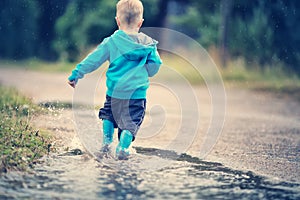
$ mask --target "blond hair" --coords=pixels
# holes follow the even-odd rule
[[[143,6],[141,1],[139,0],[121,0],[117,3],[116,8],[117,12],[117,16],[121,23],[129,26],[137,24],[141,20],[143,19]]]

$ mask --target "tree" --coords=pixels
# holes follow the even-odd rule
[[[36,1],[26,0],[21,1],[11,0],[2,0],[0,3],[0,42],[1,46],[0,51],[0,57],[2,58],[21,59],[29,57],[34,56],[36,52],[38,44],[38,27],[37,20],[39,16],[38,7]]]
[[[57,35],[54,45],[55,49],[66,59],[70,61],[75,61],[81,53],[101,42],[102,39],[112,33],[116,29],[115,16],[115,10],[116,0],[109,1],[97,0],[78,0],[76,1],[72,1],[68,6],[64,15],[60,17],[56,23],[55,28]]]
[[[246,8],[240,4],[236,5],[235,9],[237,9],[233,15],[238,15],[233,17],[230,26],[230,31],[229,38],[230,42],[229,46],[230,52],[232,56],[241,56],[245,58],[249,63],[257,63],[262,66],[268,63],[272,63],[272,59],[276,54],[273,50],[275,47],[273,42],[274,38],[272,27],[270,25],[270,20],[267,14],[268,10],[264,3],[260,0],[255,6],[247,5],[247,12],[241,12]]]
[[[220,36],[219,40],[220,42],[219,49],[220,47],[221,65],[224,67],[226,67],[227,58],[228,50],[228,28],[231,14],[232,4],[232,0],[222,0],[221,2],[220,9],[221,17],[221,21],[219,30]]]
[[[144,8],[144,19],[143,26],[148,27],[155,27],[159,26],[159,22],[160,24],[162,20],[163,21],[164,20],[158,17],[162,15],[159,13],[166,10],[160,8],[159,5],[159,4],[161,0],[142,0]]]
[[[219,32],[220,17],[219,6],[219,1],[215,0],[206,0],[200,1],[192,0],[187,4],[182,4],[184,12],[174,16],[170,17],[171,23],[174,23],[173,28],[186,34],[196,40],[202,45],[206,48],[208,48],[211,46],[218,46]]]
[[[289,65],[292,70],[296,71],[300,76],[300,28],[299,24],[300,18],[300,11],[299,13],[300,5],[300,1],[290,0],[269,0],[265,3],[272,6],[269,13],[268,11],[268,16],[271,22],[270,25],[272,28],[274,35],[274,51],[276,51],[276,56],[280,61],[285,63]]]
[[[64,12],[69,0],[63,0],[65,1],[57,0],[45,0],[39,1],[37,0],[37,1],[39,8],[40,15],[38,19],[38,25],[39,23],[38,30],[39,38],[39,42],[37,54],[41,59],[50,60],[54,60],[58,57],[57,53],[53,47],[52,43],[55,37],[55,31],[54,29],[56,21]]]
[[[234,56],[244,56],[248,62],[256,62],[262,66],[269,64],[271,66],[279,62],[286,64],[291,69],[299,73],[300,75],[300,36],[299,38],[300,28],[298,25],[300,18],[300,12],[298,12],[300,7],[300,2],[292,0],[267,0],[261,1],[257,0],[249,1],[244,1],[240,0],[235,2],[232,14],[232,21],[230,24],[230,53]]]

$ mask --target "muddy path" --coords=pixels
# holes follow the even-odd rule
[[[300,104],[292,98],[276,96],[268,93],[251,91],[246,89],[226,88],[226,108],[225,123],[216,143],[210,153],[205,157],[206,161],[221,163],[230,169],[248,171],[279,181],[286,181],[300,183]],[[75,103],[80,105],[93,104],[93,108],[103,105],[105,93],[103,80],[98,81],[100,72],[88,76],[86,82],[82,85],[79,94],[74,101],[73,90],[66,83],[67,74],[59,73],[53,73],[49,74],[17,69],[0,69],[0,81],[2,85],[12,86],[31,98],[37,103],[46,102],[50,103],[57,102]],[[133,145],[137,147],[165,149],[166,145],[178,127],[176,126],[182,119],[175,103],[181,99],[173,101],[171,96],[161,88],[154,85],[153,89],[149,91],[148,110],[144,125],[145,129],[140,140],[136,141]],[[40,116],[32,120],[37,127],[49,130],[55,134],[57,147],[61,150],[76,148],[82,148],[80,141],[76,134],[76,127],[78,120],[72,109],[62,108],[46,116]],[[194,86],[201,115],[198,132],[207,132],[211,118],[211,105],[209,93],[205,86]],[[192,142],[185,151],[190,155],[197,157],[198,151],[203,135],[199,133],[194,138]],[[91,85],[98,82],[98,86],[93,86],[92,90],[94,91],[92,99],[88,98]],[[101,126],[100,122],[96,122],[91,130],[99,131]],[[174,83],[173,87],[185,91],[184,87]],[[162,119],[164,122],[161,131],[156,130]],[[193,124],[184,124],[184,128],[188,131]],[[192,115],[195,108],[185,108]],[[161,133],[161,135],[149,135],[149,130],[156,133]],[[160,115],[162,108],[168,114]],[[156,106],[160,103],[165,104],[163,108]],[[92,109],[95,115],[97,115],[96,111]],[[84,115],[85,120],[89,115]],[[195,123],[191,119],[189,123]]]

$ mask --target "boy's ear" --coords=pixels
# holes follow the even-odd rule
[[[116,15],[115,19],[118,26],[120,26],[120,21]]]
[[[139,23],[138,22],[138,27],[139,29],[142,25],[144,21],[144,19],[141,19]]]

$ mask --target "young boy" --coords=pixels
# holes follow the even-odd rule
[[[72,72],[72,75],[68,78],[70,86],[74,87],[77,83],[78,79],[82,79],[85,74],[93,71],[100,67],[105,61],[109,60],[110,64],[106,74],[106,84],[107,88],[105,106],[99,110],[99,118],[103,120],[103,142],[101,151],[104,153],[110,152],[110,145],[113,141],[114,128],[118,128],[118,133],[119,143],[116,149],[116,155],[118,159],[127,159],[129,154],[128,149],[135,137],[144,117],[146,105],[146,92],[149,86],[149,77],[153,76],[157,73],[162,62],[157,51],[156,46],[158,42],[143,33],[138,33],[143,21],[143,6],[140,0],[120,0],[116,6],[116,20],[119,30],[115,31],[110,37],[105,38],[101,44],[81,62],[76,67]]]

